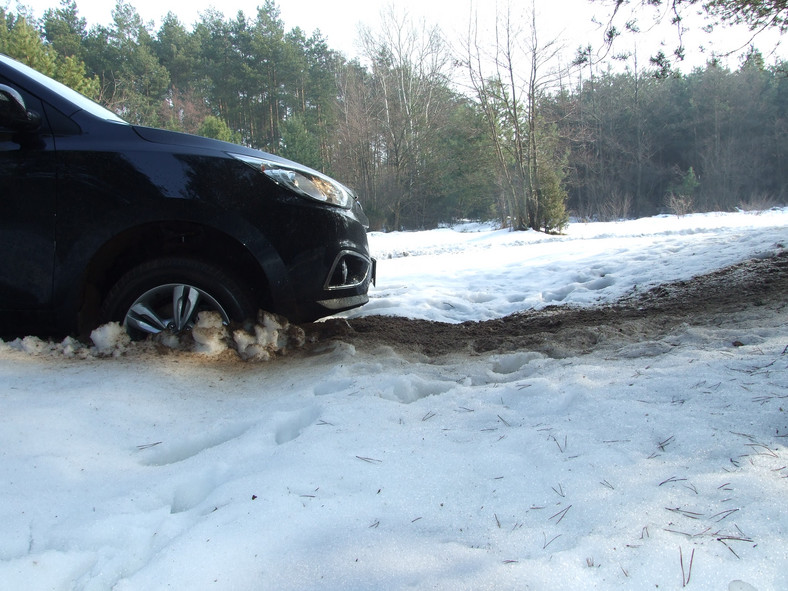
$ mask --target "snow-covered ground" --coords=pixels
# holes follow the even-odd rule
[[[129,346],[109,326],[95,336],[99,347],[25,339],[0,344],[0,590],[137,590],[624,589],[788,590],[788,324],[784,312],[766,321],[681,329],[665,340],[557,360],[529,351],[434,360],[389,349],[358,350],[348,343],[332,342],[307,354],[278,354],[269,362],[256,361],[282,339],[272,321],[255,338],[236,339],[253,360],[240,361],[216,338],[202,340],[202,354]],[[769,212],[665,217],[606,224],[572,224],[564,236],[506,232],[475,226],[416,233],[371,234],[370,242],[379,262],[379,280],[369,305],[351,315],[386,314],[455,322],[492,318],[550,304],[604,302],[658,284],[783,251],[788,243],[788,208]]]

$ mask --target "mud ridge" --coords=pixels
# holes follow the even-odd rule
[[[750,260],[706,275],[662,285],[642,292],[635,285],[627,296],[612,304],[587,307],[555,306],[516,314],[497,320],[452,324],[385,316],[369,316],[348,321],[335,319],[305,327],[311,341],[342,340],[364,349],[386,346],[404,353],[422,354],[433,358],[447,355],[528,350],[542,352],[552,357],[562,357],[622,346],[630,343],[661,339],[681,326],[728,326],[756,322],[786,323],[788,319],[788,250],[775,256]]]

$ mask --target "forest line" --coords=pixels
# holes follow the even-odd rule
[[[638,65],[637,56],[618,56],[623,68],[595,62],[579,49],[571,78],[551,65],[552,40],[540,40],[537,21],[502,25],[492,46],[471,38],[451,47],[438,28],[421,27],[392,12],[379,31],[362,31],[365,61],[349,60],[329,47],[321,34],[286,28],[275,2],[266,0],[252,17],[240,13],[231,19],[210,10],[190,29],[169,13],[154,31],[128,2],[117,2],[112,25],[87,27],[75,1],[66,0],[39,19],[1,9],[0,50],[87,94],[135,124],[155,126],[237,142],[290,158],[332,175],[357,191],[375,229],[423,229],[460,219],[499,219],[517,229],[560,230],[570,217],[605,220],[667,212],[679,213],[767,206],[785,202],[788,183],[788,63],[769,63],[753,48],[734,71],[711,59],[705,66],[684,74],[657,60]]]

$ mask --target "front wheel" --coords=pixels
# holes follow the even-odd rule
[[[191,330],[196,323],[199,312],[210,311],[218,313],[225,324],[235,321],[241,322],[255,316],[257,312],[248,291],[239,282],[211,264],[187,258],[169,258],[150,261],[127,272],[108,293],[102,308],[102,321],[120,321],[132,339],[138,340],[166,331],[178,334]]]

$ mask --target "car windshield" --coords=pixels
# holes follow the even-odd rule
[[[114,122],[128,124],[123,119],[113,112],[93,101],[84,95],[57,81],[50,78],[31,68],[4,55],[0,55],[0,61],[1,61],[39,83],[53,90],[74,104],[79,110],[83,110],[99,118]]]

